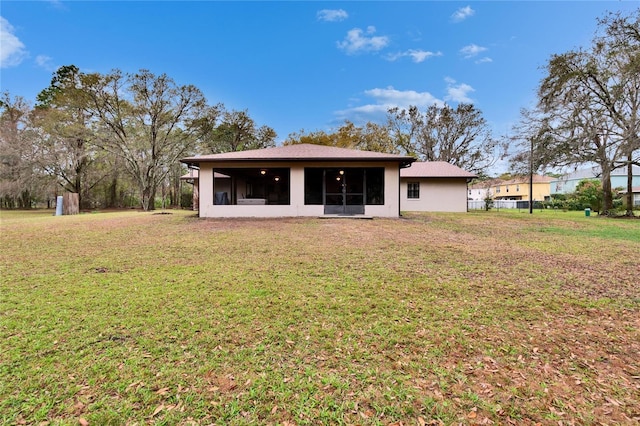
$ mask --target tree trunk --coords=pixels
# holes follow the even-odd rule
[[[149,201],[149,206],[148,210],[151,211],[155,210],[155,203],[156,193],[156,189],[155,184],[151,189]]]
[[[606,164],[602,164],[602,174],[601,178],[602,180],[603,202],[603,215],[611,215],[613,208],[613,201],[611,183],[611,170],[610,166],[607,162]]]
[[[75,171],[76,173],[74,181],[74,186],[71,191],[73,193],[77,193],[78,197],[79,209],[87,209],[91,207],[87,205],[86,198],[83,193],[82,186],[81,168],[78,166]]]
[[[118,194],[117,190],[118,184],[118,180],[116,176],[114,176],[111,181],[107,189],[107,194],[106,207],[113,208],[118,206]]]
[[[31,209],[31,201],[32,201],[30,192],[28,190],[24,190],[21,194],[19,198],[19,208],[24,209]]]
[[[173,206],[178,206],[180,203],[180,185],[179,176],[178,178],[174,177],[171,178],[170,193],[169,191],[170,205]]]
[[[142,209],[145,211],[150,211],[155,210],[155,200],[156,188],[150,185],[144,188],[141,195],[142,195],[141,199]]]
[[[627,160],[628,160],[627,165],[627,183],[626,206],[626,216],[634,216],[633,209],[633,169],[632,156],[629,152]]]

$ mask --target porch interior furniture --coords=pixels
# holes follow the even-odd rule
[[[215,205],[227,205],[229,204],[229,200],[227,192],[215,192]]]
[[[237,200],[237,204],[240,205],[265,205],[266,203],[266,199],[262,198],[243,198]]]

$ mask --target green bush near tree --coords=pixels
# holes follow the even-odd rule
[[[589,208],[593,211],[599,213],[602,211],[604,204],[604,199],[601,181],[596,179],[586,179],[579,182],[575,192],[566,194],[553,194],[550,201],[546,203],[545,207],[550,208],[572,211],[577,211]],[[618,194],[618,189],[612,191],[613,203],[614,210],[621,209],[623,205],[623,201]]]

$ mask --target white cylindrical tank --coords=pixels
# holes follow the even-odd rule
[[[55,216],[61,216],[63,213],[63,196],[57,196],[56,201],[56,209]]]

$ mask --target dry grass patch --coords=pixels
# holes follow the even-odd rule
[[[302,219],[201,220],[178,210],[169,216],[133,212],[57,217],[35,213],[2,212],[0,304],[0,423],[126,424],[559,424],[635,423],[640,421],[640,298],[637,254],[640,250],[640,223],[557,214],[410,214],[401,219],[362,221]]]

